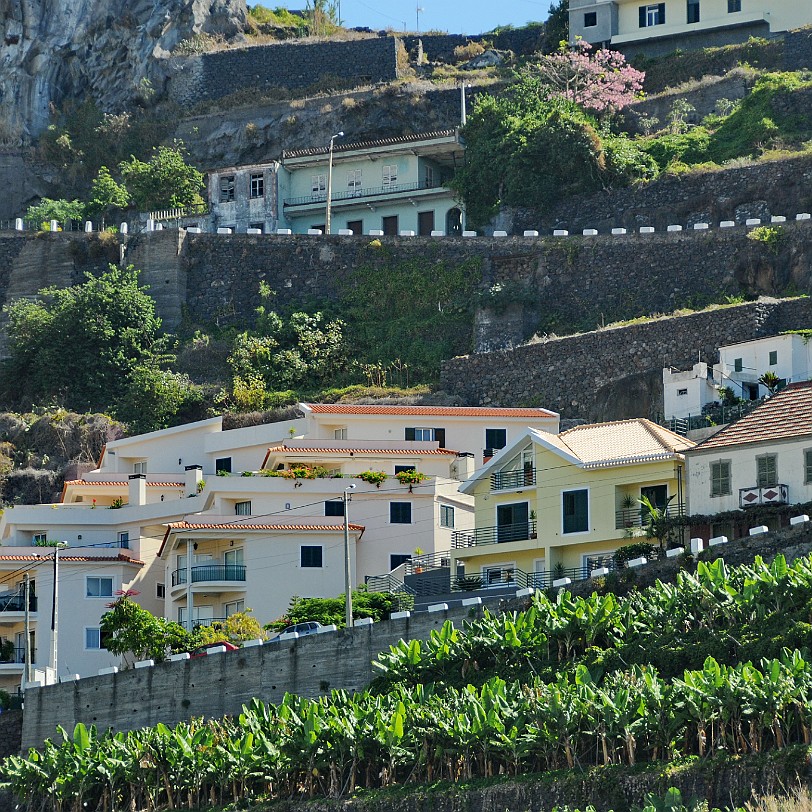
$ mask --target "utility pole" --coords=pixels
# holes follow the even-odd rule
[[[30,595],[30,575],[26,572],[23,577],[24,607],[24,656],[25,664],[26,684],[33,681],[30,630],[30,613],[29,609]]]
[[[420,32],[420,13],[425,10],[418,3],[416,6],[416,33],[419,34]]]
[[[51,631],[51,662],[50,664],[55,676],[57,675],[58,661],[58,554],[60,547],[58,543],[54,547],[53,570],[53,581]]]
[[[331,208],[332,186],[333,153],[334,149],[334,142],[336,139],[344,136],[344,131],[339,132],[330,138],[329,147],[328,169],[326,195],[326,209],[325,234],[328,235],[331,233]]]
[[[352,601],[351,588],[351,562],[349,538],[349,530],[348,507],[350,501],[348,493],[356,488],[356,484],[351,484],[343,491],[344,513],[344,543],[345,565],[345,622],[346,628],[351,629],[353,625]]]

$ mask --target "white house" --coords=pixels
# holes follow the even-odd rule
[[[685,452],[689,514],[711,515],[766,504],[792,504],[812,501],[812,382],[789,385],[742,418],[701,443]]]
[[[266,233],[273,233],[279,225],[278,186],[279,162],[273,161],[266,163],[214,169],[208,172],[208,196],[210,207],[210,223],[212,229],[229,228],[236,232],[245,233],[249,228]]]
[[[569,27],[571,41],[580,38],[597,45],[609,45],[626,53],[646,52],[650,54],[663,53],[677,49],[744,42],[751,36],[767,36],[812,24],[812,5],[798,0],[665,0],[661,2],[642,2],[638,0],[570,0]]]

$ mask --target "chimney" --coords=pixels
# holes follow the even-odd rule
[[[198,489],[199,483],[203,481],[203,470],[201,465],[190,465],[185,467],[185,482],[186,496],[190,497],[198,495]]]
[[[129,505],[133,505],[138,506],[146,504],[147,500],[146,495],[146,474],[134,474],[129,476]]]
[[[451,477],[457,481],[463,482],[469,479],[473,474],[475,470],[475,465],[474,454],[465,452],[457,455],[456,459],[451,466]]]

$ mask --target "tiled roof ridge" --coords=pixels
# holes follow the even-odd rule
[[[364,454],[387,453],[391,454],[448,455],[459,455],[459,451],[443,448],[431,449],[411,448],[407,446],[401,446],[393,448],[384,448],[316,447],[299,447],[287,446],[283,441],[283,445],[272,446],[268,448],[266,456],[275,452],[302,453],[323,453]]]
[[[447,128],[442,130],[438,130],[402,136],[395,136],[379,139],[338,144],[334,144],[333,149],[334,153],[351,151],[355,149],[364,149],[372,147],[405,144],[432,138],[447,137],[455,134],[456,128]],[[313,147],[287,151],[283,151],[282,158],[313,157],[320,155],[326,155],[330,152],[328,147]]]
[[[541,407],[498,407],[476,406],[442,406],[410,404],[340,404],[304,403],[316,414],[334,414],[359,415],[370,414],[408,416],[412,415],[416,416],[421,415],[453,416],[457,414],[473,413],[483,416],[525,417],[555,416],[557,414]]]
[[[138,559],[128,557],[120,554],[116,556],[97,556],[99,557],[70,555],[63,552],[59,557],[60,563],[91,562],[100,562],[105,563],[116,562],[132,564],[139,566],[144,566],[144,562]],[[0,561],[45,561],[50,560],[50,556],[46,555],[3,555],[1,545],[0,547]]]
[[[604,421],[596,423],[589,423],[575,426],[562,432],[558,436],[560,437],[584,430],[589,429],[593,429],[624,424],[638,423],[645,418],[628,418],[612,421]]]
[[[167,523],[168,527],[173,530],[198,529],[237,529],[260,530],[284,530],[288,531],[301,530],[312,531],[339,530],[343,529],[343,524],[317,524],[313,523],[307,524],[266,523],[238,522],[190,522],[184,521]],[[363,531],[366,526],[355,523],[348,523],[348,529]]]
[[[73,480],[65,481],[64,485],[81,485],[104,486],[124,486],[130,483],[124,480],[106,481],[102,480],[98,481],[81,479],[79,480]],[[145,484],[150,487],[185,487],[185,482],[177,481],[147,481]]]
[[[681,441],[685,443],[690,447],[694,444],[689,440],[678,435],[672,432],[668,429],[660,426],[645,418],[640,418],[639,421],[645,430],[660,443],[663,447],[672,452],[679,453],[680,449],[676,447],[676,441]]]

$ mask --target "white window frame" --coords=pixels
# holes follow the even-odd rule
[[[326,174],[317,174],[311,176],[311,193],[314,195],[318,195],[326,192],[327,180]]]
[[[265,180],[264,173],[251,173],[249,177],[249,193],[250,199],[259,199],[264,198],[265,194],[264,185],[265,187]],[[260,189],[262,190],[255,194],[255,189]]]
[[[232,601],[223,604],[224,617],[227,618],[234,614],[245,612],[245,602],[243,598],[238,600]]]
[[[160,600],[164,599],[166,595],[166,587],[165,583],[157,582],[156,585],[156,598]]]
[[[46,543],[48,540],[47,536],[48,536],[47,532],[38,532],[32,534],[32,546],[38,546],[38,543]]]
[[[87,651],[105,651],[104,650],[101,644],[101,631],[100,627],[84,627],[84,650]],[[96,632],[98,636],[98,646],[88,646],[88,632]]]
[[[591,533],[591,495],[589,487],[582,487],[561,489],[560,494],[560,499],[559,503],[561,512],[561,520],[560,524],[561,530],[561,535],[569,538],[577,536],[583,536]],[[572,493],[585,491],[587,495],[587,528],[585,531],[565,532],[564,527],[564,514],[563,497],[565,493]]]
[[[659,11],[660,3],[646,4],[646,27],[652,27],[663,24],[659,17]]]
[[[304,570],[321,569],[321,570],[325,569],[325,557],[324,552],[325,544],[299,544],[299,554],[298,568]],[[317,567],[303,566],[302,561],[302,552],[305,547],[312,548],[321,548],[321,566]]]
[[[147,475],[147,460],[143,459],[133,463],[133,475]]]
[[[86,576],[85,583],[85,598],[91,600],[110,600],[113,596],[115,591],[114,586],[114,576]],[[101,581],[110,581],[110,595],[102,594],[93,595],[89,594],[89,582],[92,580],[99,580],[99,591],[101,594]]]
[[[348,440],[347,433],[347,426],[334,429],[334,439],[339,440]]]
[[[435,187],[434,179],[435,177],[434,167],[427,165],[424,168],[424,174],[425,188],[430,189]]]
[[[235,515],[240,516],[248,516],[252,515],[252,500],[243,500],[241,501],[235,502]]]
[[[360,169],[351,169],[347,171],[347,185],[348,191],[355,193],[360,191],[362,189],[363,179],[363,170],[359,168]]]
[[[444,528],[455,529],[455,507],[452,505],[443,504],[441,503],[439,507],[439,525]],[[450,511],[450,523],[448,523],[447,518],[444,522],[444,513],[447,515]]]
[[[382,171],[382,184],[383,188],[390,188],[396,186],[398,181],[398,164],[388,164],[383,166]]]
[[[434,428],[419,427],[415,427],[415,441],[431,442],[435,441],[435,432]],[[423,435],[427,432],[426,436]],[[420,433],[420,436],[417,434]]]

